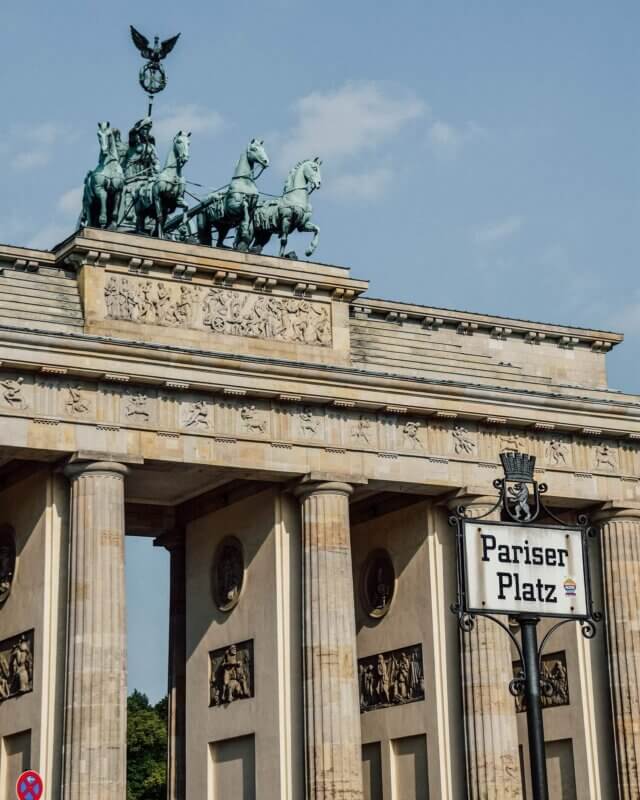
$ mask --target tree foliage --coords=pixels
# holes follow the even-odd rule
[[[162,699],[154,706],[150,705],[147,695],[135,690],[128,698],[127,707],[128,714],[127,725],[127,800],[165,800],[166,795],[167,721],[167,698]]]

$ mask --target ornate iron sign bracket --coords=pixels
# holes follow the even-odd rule
[[[543,498],[548,489],[546,484],[537,482],[534,477],[535,457],[520,452],[505,452],[500,455],[505,476],[494,481],[498,494],[495,504],[482,515],[472,515],[461,504],[449,518],[449,524],[456,529],[457,581],[457,599],[451,606],[463,635],[473,630],[477,616],[486,618],[504,630],[515,647],[522,666],[519,673],[510,681],[509,690],[514,697],[525,696],[526,700],[533,790],[535,800],[548,800],[548,794],[544,745],[544,735],[540,694],[549,696],[554,688],[541,675],[542,656],[546,643],[558,629],[569,622],[579,622],[584,638],[592,639],[597,631],[596,624],[602,620],[602,614],[594,609],[591,593],[591,579],[589,566],[588,541],[597,534],[586,514],[577,514],[575,525],[569,525],[545,505]],[[531,538],[534,531],[538,542],[545,531],[551,536],[563,535],[580,543],[571,553],[580,555],[585,596],[579,611],[577,603],[565,612],[541,611],[539,603],[532,603],[532,612],[526,612],[520,602],[516,612],[490,606],[485,609],[484,599],[480,608],[476,597],[470,597],[470,569],[480,569],[480,565],[468,563],[465,536],[468,526],[477,526],[478,533],[482,530],[481,521],[486,520],[499,511],[501,521],[490,521],[485,528],[505,532],[505,541],[520,529]],[[545,562],[539,552],[544,548],[529,547],[529,541],[524,538],[523,545],[510,546],[519,553],[514,557],[516,574],[520,566],[519,557],[525,559],[524,564],[540,566],[540,574],[544,575]],[[537,646],[537,625],[541,617],[558,618]],[[567,577],[563,583],[565,606],[580,588],[572,577]],[[496,549],[495,538],[485,533],[482,561],[488,561],[486,541],[491,541],[491,547]],[[498,617],[501,613],[508,616],[509,624],[505,624]],[[564,555],[560,558],[570,558],[569,550],[557,550]],[[551,565],[558,566],[554,555]],[[517,636],[514,628],[519,629],[520,641]]]

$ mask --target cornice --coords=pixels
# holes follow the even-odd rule
[[[539,345],[543,343],[553,343],[565,349],[572,349],[576,347],[588,347],[596,352],[605,353],[624,340],[624,335],[619,333],[532,321],[473,312],[461,311],[366,297],[362,296],[352,304],[352,316],[356,319],[367,319],[399,325],[409,322],[418,323],[426,330],[451,329],[464,335],[484,334],[499,340],[518,339],[532,345]]]
[[[106,378],[115,382],[164,386],[169,385],[211,391],[234,391],[259,397],[295,396],[300,402],[345,404],[365,410],[394,410],[426,416],[443,416],[486,423],[579,433],[588,437],[626,436],[636,442],[640,437],[640,398],[629,396],[629,401],[605,397],[572,396],[553,391],[498,387],[488,384],[396,376],[348,367],[288,361],[257,356],[195,350],[175,346],[159,345],[86,335],[31,332],[0,326],[0,343],[12,344],[10,357],[5,356],[0,363],[1,368],[58,373],[87,378]],[[183,373],[168,382],[167,364]],[[87,366],[87,353],[91,354],[91,366]]]

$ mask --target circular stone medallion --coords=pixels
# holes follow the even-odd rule
[[[212,585],[214,600],[220,610],[227,612],[233,609],[238,603],[244,580],[244,557],[241,543],[235,536],[227,536],[221,541],[216,550],[213,565]]]
[[[367,614],[372,618],[379,619],[385,616],[389,610],[394,593],[396,577],[391,557],[386,550],[379,549],[372,552],[366,560],[362,568],[361,579],[361,589],[362,601]]]
[[[11,590],[15,572],[16,562],[16,553],[15,536],[12,528],[7,525],[0,525],[0,608],[8,598]]]

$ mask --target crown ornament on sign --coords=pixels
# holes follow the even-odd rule
[[[505,474],[505,479],[510,481],[527,482],[533,481],[534,470],[537,457],[515,451],[517,452],[506,452],[499,454]]]

